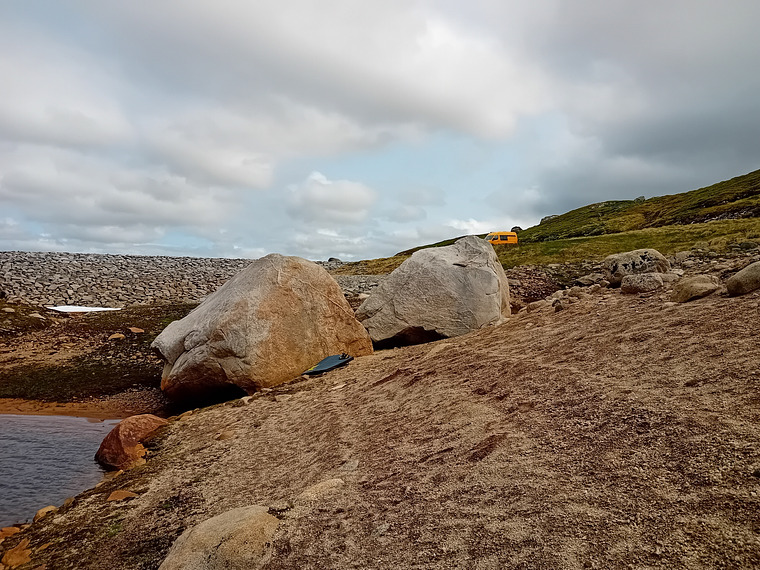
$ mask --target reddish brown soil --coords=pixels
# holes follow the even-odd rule
[[[80,496],[71,504],[0,545],[7,549],[28,537],[33,550],[31,568],[44,563],[49,568],[157,568],[182,530],[234,507],[253,504],[268,505],[282,519],[267,568],[560,568],[751,568],[760,566],[760,372],[758,365],[760,292],[733,299],[717,296],[681,305],[670,305],[664,295],[641,297],[605,292],[571,304],[558,313],[551,308],[519,315],[502,325],[451,340],[375,353],[316,379],[301,380],[265,394],[200,410],[171,423],[151,444],[148,463]],[[313,484],[338,477],[344,484],[310,502],[297,496]],[[105,501],[114,489],[132,490],[140,496],[124,502]]]

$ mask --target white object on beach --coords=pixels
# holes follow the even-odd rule
[[[64,313],[83,312],[110,311],[122,310],[119,308],[93,307],[78,306],[73,305],[68,305],[64,306],[47,306],[44,308],[51,310]]]

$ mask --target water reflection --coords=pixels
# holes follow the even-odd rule
[[[37,510],[48,505],[60,506],[67,497],[73,496],[94,485],[101,479],[103,471],[94,460],[94,455],[101,441],[119,420],[94,421],[82,418],[58,416],[0,415],[0,526],[30,521]]]

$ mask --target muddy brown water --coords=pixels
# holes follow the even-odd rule
[[[10,415],[0,414],[0,527],[30,521],[38,509],[49,505],[60,506],[67,497],[73,496],[96,484],[102,477],[103,471],[94,459],[94,455],[106,434],[117,424],[119,420],[97,420],[79,417],[59,416]]]

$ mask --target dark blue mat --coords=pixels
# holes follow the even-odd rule
[[[353,358],[352,356],[345,354],[338,355],[332,355],[327,357],[315,365],[304,372],[302,374],[311,375],[319,374],[348,364]]]

